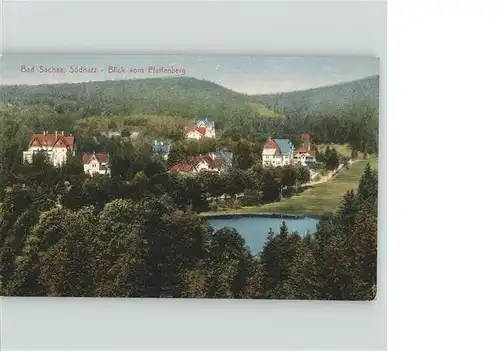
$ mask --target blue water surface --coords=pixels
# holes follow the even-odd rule
[[[241,217],[228,218],[213,218],[207,219],[208,224],[212,226],[216,230],[227,227],[236,229],[245,240],[247,245],[253,254],[257,254],[262,250],[270,229],[271,228],[277,235],[284,220],[288,228],[289,232],[297,232],[302,235],[306,234],[308,232],[313,234],[316,230],[316,225],[319,220],[310,217],[296,218],[250,217]]]

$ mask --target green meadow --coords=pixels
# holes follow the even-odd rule
[[[378,159],[374,158],[367,160],[361,160],[355,163],[348,169],[343,169],[331,179],[329,181],[312,186],[293,196],[282,200],[278,202],[257,206],[245,207],[238,210],[231,210],[230,213],[247,213],[251,212],[264,213],[293,213],[309,215],[321,215],[327,212],[331,212],[335,211],[341,202],[344,194],[351,189],[356,189],[362,174],[367,163],[369,162],[372,169],[377,169]]]

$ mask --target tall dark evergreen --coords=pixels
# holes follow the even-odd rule
[[[359,207],[364,203],[369,203],[371,206],[372,213],[376,214],[377,209],[378,197],[378,176],[377,172],[372,170],[369,163],[367,164],[361,178],[356,196],[357,201]]]
[[[249,251],[245,246],[245,240],[233,229],[224,228],[214,233],[210,250],[210,271],[209,288],[208,297],[226,297],[241,298],[245,296],[245,291],[247,283],[250,277],[250,273],[252,266],[252,259]]]

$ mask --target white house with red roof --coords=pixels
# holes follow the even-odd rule
[[[82,160],[84,171],[87,174],[93,176],[97,174],[110,176],[111,172],[109,165],[109,153],[98,153],[92,152],[94,153],[84,153],[82,156]]]
[[[304,166],[308,166],[314,164],[316,161],[316,152],[313,148],[312,150],[310,143],[306,144],[308,145],[304,145],[295,150],[294,157],[294,163],[298,164],[302,164]]]
[[[215,138],[215,122],[205,118],[198,121],[196,126],[189,126],[184,128],[185,134],[186,134],[186,138],[190,139],[194,139],[198,140],[204,137],[209,138]]]
[[[269,138],[263,147],[262,156],[262,162],[263,166],[270,166],[275,167],[293,164],[294,147],[291,141],[287,139],[275,139]]]
[[[204,171],[220,172],[226,169],[230,166],[230,162],[222,157],[219,157],[217,153],[211,153],[208,155],[201,155],[190,158],[188,161],[173,165],[168,170],[169,172],[178,173],[189,173],[194,174],[199,172]]]
[[[205,128],[205,137],[210,138],[215,138],[216,134],[215,133],[215,122],[206,118],[198,120],[197,125],[197,127],[201,128]]]
[[[194,139],[198,140],[204,137],[206,137],[206,127],[188,126],[188,127],[184,127],[185,135],[187,139]]]
[[[42,133],[36,133],[31,136],[28,146],[28,150],[23,152],[23,161],[26,163],[32,163],[34,154],[41,153],[45,153],[48,162],[57,168],[61,166],[67,161],[67,153],[75,154],[75,138],[70,134],[65,134],[65,131],[50,133],[45,131]]]

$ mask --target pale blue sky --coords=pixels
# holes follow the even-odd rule
[[[228,56],[134,55],[115,55],[111,56],[101,55],[9,55],[5,54],[1,57],[2,65],[2,85],[21,84],[42,84],[134,78],[161,77],[169,74],[147,74],[148,65],[180,68],[185,70],[186,76],[208,80],[242,93],[254,94],[300,90],[335,84],[354,80],[379,73],[379,61],[376,57],[350,56],[304,56],[300,57],[286,56]],[[64,67],[68,72],[70,66],[84,66],[97,69],[95,74],[69,74],[39,73],[40,66],[49,67]],[[137,74],[125,73],[112,74],[107,72],[109,65],[122,66],[127,70],[131,68],[144,68],[146,72]],[[21,73],[20,65],[35,66],[35,73]]]

